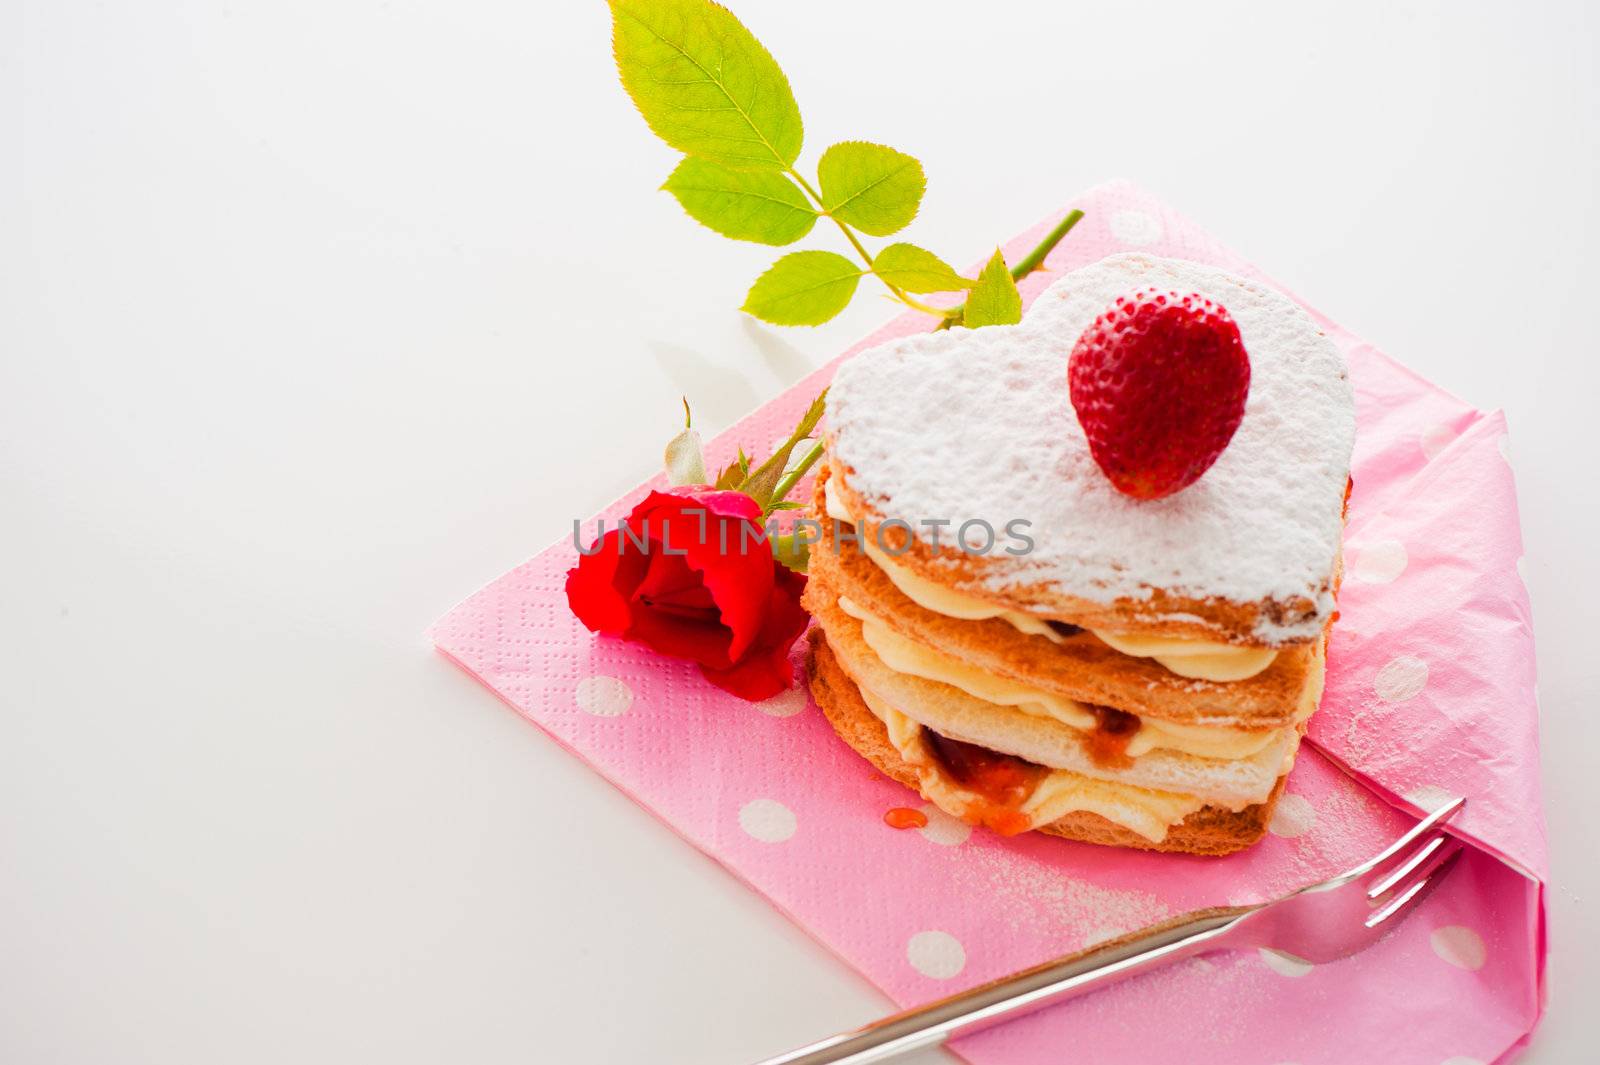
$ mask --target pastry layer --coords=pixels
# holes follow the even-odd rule
[[[1100,726],[1100,715],[1093,706],[978,669],[899,634],[888,624],[842,594],[837,601],[840,609],[861,623],[862,640],[884,665],[898,673],[948,685],[980,700],[1060,722],[1081,731],[1090,731]],[[1228,760],[1247,758],[1284,739],[1294,729],[1248,730],[1226,727],[1176,724],[1159,719],[1128,715],[1137,725],[1122,753],[1131,758],[1159,749],[1203,758]]]
[[[1013,807],[1001,807],[956,780],[940,763],[928,742],[928,730],[858,684],[858,692],[864,704],[884,724],[890,743],[917,774],[921,793],[947,813],[983,824],[1007,835],[1032,830],[1076,812],[1093,812],[1156,843],[1164,839],[1170,827],[1207,804],[1197,797],[1157,791],[1090,778],[1064,770],[1049,770],[1022,802]]]
[[[898,634],[982,672],[1069,700],[1113,707],[1147,718],[1175,724],[1261,732],[1291,726],[1303,715],[1305,692],[1320,685],[1321,643],[1281,650],[1268,668],[1256,676],[1228,683],[1181,678],[1151,659],[1123,655],[1087,631],[1052,637],[1027,634],[1001,619],[960,620],[925,609],[906,596],[885,573],[852,542],[840,537],[834,520],[823,517],[823,539],[811,549],[811,579],[822,581],[892,627]],[[825,468],[818,482],[831,483],[832,471]],[[816,504],[820,513],[823,488],[819,486]]]
[[[1342,357],[1302,308],[1274,289],[1197,264],[1141,255],[1117,255],[1069,273],[1040,295],[1019,326],[943,331],[895,340],[864,352],[841,366],[829,391],[827,444],[844,502],[869,535],[883,522],[900,519],[915,529],[888,527],[884,542],[906,549],[899,562],[935,584],[1002,605],[1113,633],[1174,637],[1270,648],[1310,644],[1321,635],[1334,610],[1343,504],[1354,432],[1353,396]],[[1223,305],[1238,324],[1252,364],[1251,388],[1243,420],[1228,447],[1199,481],[1166,499],[1139,502],[1119,495],[1093,462],[1070,403],[1065,370],[1072,345],[1087,324],[1118,297],[1147,286],[1197,292]],[[968,522],[985,521],[996,529],[1024,520],[1034,549],[1014,556],[999,550],[978,556],[959,549],[950,534]],[[948,522],[944,543],[933,547],[928,521]]]
[[[1152,659],[1177,676],[1230,683],[1257,675],[1270,666],[1279,653],[1276,649],[1248,647],[1191,639],[1115,633],[1086,629],[1095,637],[1123,654]],[[858,550],[887,576],[899,591],[923,609],[960,620],[1001,619],[1023,633],[1059,642],[1064,638],[1045,616],[1021,612],[938,585],[899,563],[869,536],[855,540]],[[857,519],[849,512],[837,488],[838,478],[819,480],[823,511],[829,519],[854,527]]]
[[[1156,748],[1116,766],[1104,762],[1090,732],[1055,719],[980,699],[952,685],[896,671],[881,660],[864,638],[861,623],[838,605],[837,592],[815,574],[808,582],[803,603],[821,625],[842,667],[860,686],[941,735],[1019,757],[1053,769],[1064,769],[1090,778],[1154,790],[1198,796],[1208,803],[1236,810],[1264,800],[1291,763],[1299,741],[1299,729],[1278,730],[1270,743],[1244,759],[1212,759]]]
[[[1263,836],[1284,781],[1279,778],[1265,801],[1234,812],[1215,806],[1203,806],[1170,827],[1158,842],[1091,810],[1076,810],[1037,827],[1044,833],[1095,844],[1204,855],[1222,855],[1248,847]],[[923,791],[922,777],[890,741],[886,727],[863,702],[860,689],[841,668],[822,630],[813,628],[807,664],[808,681],[816,701],[838,735],[881,772],[938,805],[935,799]]]

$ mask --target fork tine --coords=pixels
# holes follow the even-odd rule
[[[1399,916],[1420,902],[1446,876],[1462,853],[1464,846],[1459,840],[1450,839],[1441,849],[1432,849],[1429,855],[1402,889],[1387,902],[1368,916],[1364,923],[1370,929]]]
[[[1377,880],[1367,891],[1367,899],[1376,900],[1409,876],[1419,866],[1434,854],[1445,842],[1449,837],[1442,831],[1437,833],[1425,843],[1417,847],[1408,858],[1398,864],[1388,873]]]
[[[1336,878],[1341,883],[1366,875],[1401,854],[1409,853],[1418,840],[1430,835],[1439,826],[1448,822],[1464,808],[1467,800],[1459,798],[1432,813],[1378,854]]]

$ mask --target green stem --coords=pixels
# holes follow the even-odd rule
[[[1074,209],[1067,214],[1038,244],[1010,269],[1014,280],[1019,281],[1041,267],[1046,257],[1084,216],[1084,211]],[[943,312],[946,317],[935,329],[946,329],[960,322],[964,311],[964,303]]]
[[[1074,209],[1067,214],[1041,241],[1038,245],[1018,262],[1011,271],[1014,280],[1019,281],[1039,268],[1047,256],[1064,237],[1085,216],[1081,210]]]
[[[914,309],[938,317],[947,317],[952,313],[951,309],[942,308],[923,302],[901,292],[898,297],[901,302]]]
[[[783,501],[794,487],[810,470],[821,456],[824,449],[821,441],[816,441],[805,457],[781,478],[774,487],[772,498],[775,501]]]
[[[799,184],[802,189],[816,204],[821,214],[833,221],[870,270],[872,263],[872,258],[850,227],[828,212],[820,195],[797,170],[790,168],[787,173]]]
[[[787,172],[816,204],[822,214],[832,220],[866,265],[868,272],[872,272],[873,258],[848,225],[828,212],[820,195],[797,170],[790,168]],[[937,316],[946,314],[943,310],[915,299],[899,288],[879,277],[895,299],[914,309]]]

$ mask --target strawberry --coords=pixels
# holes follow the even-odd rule
[[[1118,491],[1147,501],[1173,494],[1199,479],[1226,447],[1242,420],[1250,381],[1250,364],[1236,324],[1224,308],[1199,294],[1143,289],[1118,299],[1090,324],[1073,346],[1068,367],[1070,396],[1094,459]]]

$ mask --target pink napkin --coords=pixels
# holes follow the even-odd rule
[[[1359,427],[1348,532],[1347,575],[1329,658],[1328,692],[1264,841],[1224,860],[1143,854],[1032,836],[1003,839],[933,811],[926,829],[897,831],[883,824],[885,810],[921,801],[883,778],[838,740],[802,688],[754,706],[709,686],[694,667],[584,630],[567,609],[562,580],[578,556],[568,538],[487,586],[437,622],[431,633],[440,650],[906,1006],[928,1000],[1192,908],[1260,899],[1330,874],[1369,854],[1447,796],[1469,796],[1461,832],[1475,844],[1448,883],[1392,936],[1355,958],[1318,967],[1274,952],[1226,953],[1195,959],[953,1044],[974,1065],[1074,1062],[1493,1062],[1511,1057],[1543,1010],[1545,839],[1540,805],[1532,633],[1503,417],[1473,410],[1318,315],[1348,359],[1357,390]],[[1198,228],[1143,192],[1121,183],[1097,187],[1070,204],[1088,215],[1022,289],[1028,300],[1060,273],[1121,250],[1139,249],[1262,276]],[[758,445],[784,433],[831,376],[835,360],[713,441],[707,460],[720,466],[741,442]],[[928,327],[926,318],[908,314],[845,353]],[[1006,245],[1012,260],[1034,244],[1059,214]],[[599,515],[614,522],[649,488],[644,484]]]

